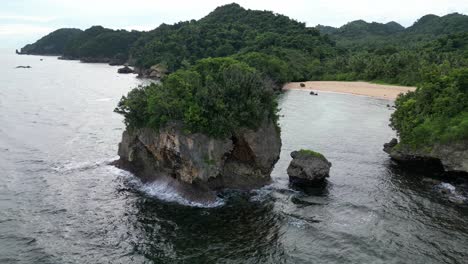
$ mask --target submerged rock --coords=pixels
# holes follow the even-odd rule
[[[446,173],[454,175],[468,176],[468,141],[462,141],[443,144],[439,144],[423,149],[416,149],[408,147],[409,146],[400,145],[396,139],[392,139],[389,143],[384,144],[384,151],[389,154],[392,159],[393,160],[402,165],[414,170],[429,172],[435,174]]]
[[[149,182],[161,179],[172,181],[188,198],[195,199],[206,197],[206,193],[212,193],[211,198],[215,197],[213,191],[225,188],[248,189],[260,187],[270,182],[270,174],[279,156],[281,145],[279,130],[273,122],[265,123],[256,130],[246,129],[240,129],[229,137],[218,139],[199,133],[185,134],[182,123],[172,122],[157,131],[149,128],[124,131],[118,153],[120,157],[117,166],[132,171],[145,182]]]
[[[291,183],[299,185],[312,185],[323,182],[325,178],[329,177],[330,168],[332,165],[324,156],[318,153],[312,151],[304,150],[294,151],[291,154],[292,160],[287,170]]]
[[[123,74],[127,74],[135,72],[130,68],[131,67],[125,66],[123,67],[118,69],[118,73]]]
[[[32,67],[28,65],[26,66],[18,66],[15,68],[32,68]]]

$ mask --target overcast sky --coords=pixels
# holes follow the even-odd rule
[[[28,43],[34,42],[40,37],[59,28],[68,27],[85,29],[93,25],[101,25],[115,29],[119,28],[143,30],[150,30],[163,23],[171,24],[175,22],[201,18],[218,6],[234,2],[233,0],[199,0],[195,1],[167,0],[0,0],[0,48],[19,48]],[[468,0],[338,0],[292,0],[284,1],[262,0],[236,0],[241,6],[251,9],[269,10],[286,15],[299,21],[306,22],[308,26],[314,26],[318,24],[336,26],[340,26],[352,20],[363,19],[369,22],[384,22],[395,21],[405,26],[409,26],[417,19],[426,14],[444,15],[455,12],[468,14]]]

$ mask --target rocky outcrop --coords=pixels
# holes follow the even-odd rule
[[[118,69],[118,73],[123,74],[129,74],[134,72],[130,67],[126,66],[123,67]]]
[[[167,75],[168,73],[168,71],[166,67],[160,64],[157,64],[152,66],[148,69],[139,68],[135,68],[135,72],[138,73],[139,77],[157,79],[161,79]]]
[[[399,144],[398,143],[397,139],[393,139],[388,143],[384,144],[384,151],[388,153],[393,160],[412,169],[436,173],[446,172],[452,174],[459,174],[468,175],[468,141],[462,141],[445,144],[439,144],[423,149],[415,149]]]
[[[299,151],[293,151],[291,154],[292,160],[287,170],[291,183],[298,185],[312,185],[323,182],[329,175],[330,169],[332,164],[322,155],[312,151],[303,150]]]
[[[148,128],[124,131],[118,153],[120,157],[117,166],[132,171],[145,182],[160,180],[170,181],[181,189],[183,194],[189,195],[192,200],[202,197],[206,198],[207,192],[214,198],[214,191],[224,188],[249,189],[262,186],[270,182],[270,174],[279,156],[281,145],[279,130],[273,122],[263,124],[257,130],[245,129],[240,129],[229,137],[218,139],[199,133],[185,134],[182,123],[172,122],[157,131]]]
[[[384,152],[389,153],[390,153],[393,148],[398,144],[398,140],[395,138],[394,138],[389,142],[384,144],[384,149],[383,147]]]

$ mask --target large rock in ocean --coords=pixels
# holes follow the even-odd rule
[[[391,142],[384,144],[384,151],[388,153],[393,160],[400,164],[404,165],[409,168],[421,171],[430,172],[437,174],[444,172],[451,174],[460,174],[468,176],[468,141],[461,141],[443,144],[441,143],[421,149],[415,149],[399,144],[397,139],[392,139]]]
[[[330,168],[332,164],[321,154],[313,151],[307,150],[302,150],[298,151],[293,151],[291,154],[292,160],[287,170],[291,183],[298,185],[312,185],[323,182],[325,178],[329,177]]]
[[[191,199],[214,197],[214,191],[224,188],[249,189],[260,187],[270,182],[270,174],[279,157],[281,145],[280,133],[278,127],[272,121],[263,124],[256,130],[242,128],[238,130],[229,137],[217,139],[200,133],[194,133],[188,134],[184,132],[183,125],[179,122],[172,122],[157,130],[147,128],[124,131],[118,152],[120,159],[117,163],[120,167],[132,171],[145,182],[160,180],[170,181],[174,185],[181,188],[183,194],[189,195]]]

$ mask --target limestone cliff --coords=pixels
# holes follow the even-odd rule
[[[437,144],[427,150],[415,150],[398,144],[396,139],[392,139],[392,141],[384,145],[384,151],[388,153],[393,160],[406,165],[424,167],[423,169],[431,170],[433,171],[442,170],[449,173],[455,173],[468,174],[468,141],[461,141],[445,144]]]
[[[189,185],[198,191],[212,191],[224,188],[250,189],[262,186],[270,182],[270,173],[279,157],[281,142],[279,130],[273,122],[262,124],[257,130],[245,129],[240,129],[228,137],[220,139],[210,137],[200,133],[185,133],[182,124],[178,122],[172,122],[157,131],[149,128],[124,131],[118,153],[120,157],[118,165],[133,172],[145,182],[161,179],[174,180],[179,184],[186,186]]]

